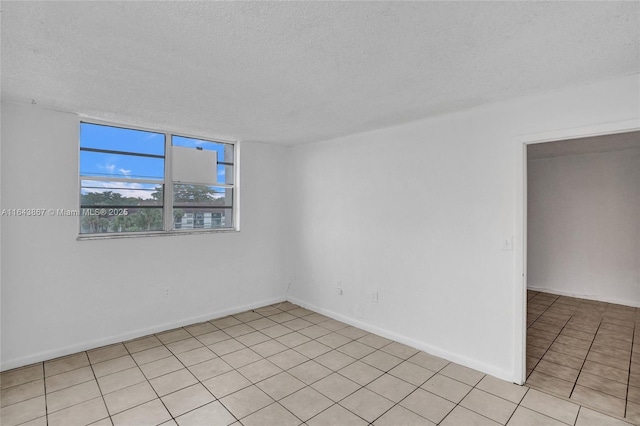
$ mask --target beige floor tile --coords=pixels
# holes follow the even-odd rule
[[[362,343],[356,341],[352,341],[338,348],[337,350],[343,353],[356,359],[360,359],[375,351],[375,349]]]
[[[607,378],[593,375],[586,372],[582,371],[577,381],[577,384],[588,388],[614,396],[618,398],[625,399],[627,398],[627,385]]]
[[[455,404],[447,400],[436,395],[418,388],[416,391],[400,402],[400,405],[429,420],[435,423],[440,423],[449,413],[455,406]]]
[[[242,419],[242,424],[245,426],[297,426],[301,424],[301,421],[278,403],[274,403]]]
[[[102,397],[99,397],[67,408],[48,415],[48,426],[82,426],[90,424],[106,418],[109,416]]]
[[[534,387],[554,394],[560,396],[567,398],[570,396],[574,384],[536,371],[533,371],[527,379],[526,384],[530,387]]]
[[[264,358],[258,361],[240,368],[237,371],[240,373],[253,383],[256,383],[275,375],[283,371],[274,364]]]
[[[475,386],[485,375],[479,371],[454,363],[450,363],[439,372],[446,376],[462,382],[472,386]]]
[[[153,348],[147,349],[134,353],[132,356],[138,365],[141,365],[149,363],[172,356],[172,353],[163,345],[161,346],[157,346]]]
[[[577,378],[580,371],[576,369],[574,369],[561,365],[546,361],[542,359],[535,368],[536,370],[547,375],[551,376],[570,382],[575,382]]]
[[[371,366],[360,361],[357,361],[339,370],[340,374],[361,385],[364,386],[371,382],[383,374],[383,371],[377,369]]]
[[[310,387],[306,387],[278,401],[288,410],[303,421],[307,421],[308,420],[332,405],[332,401],[317,391]]]
[[[168,394],[187,387],[197,383],[197,379],[188,370],[183,368],[183,369],[175,371],[170,373],[150,380],[150,383],[156,392],[161,397]]]
[[[281,312],[276,314],[268,316],[268,320],[269,319],[277,323],[281,323],[285,322],[290,321],[296,318],[296,317],[292,315],[285,312]]]
[[[311,419],[306,423],[310,426],[335,426],[339,425],[360,426],[364,426],[369,423],[347,410],[343,407],[337,404],[330,407]]]
[[[207,380],[203,382],[203,383],[212,394],[218,399],[251,385],[251,382],[235,370],[233,370]]]
[[[362,358],[361,361],[370,365],[382,371],[386,372],[390,370],[399,364],[404,361],[402,359],[388,353],[378,350]]]
[[[247,322],[254,321],[263,318],[263,316],[256,312],[249,310],[251,311],[246,311],[241,313],[233,314],[234,317],[241,321],[246,323]]]
[[[589,350],[596,352],[609,356],[615,357],[620,359],[625,360],[629,359],[630,355],[630,351],[617,348],[607,345],[599,344],[594,342]]]
[[[207,346],[232,338],[222,330],[214,331],[200,335],[196,337],[201,343]]]
[[[457,426],[461,425],[470,426],[497,426],[501,424],[496,422],[473,411],[467,409],[461,406],[456,406],[439,425],[444,426]]]
[[[338,333],[345,336],[355,340],[360,338],[370,333],[368,333],[368,332],[353,326],[348,326],[337,331]]]
[[[259,330],[264,334],[272,338],[278,338],[292,333],[292,330],[280,324],[278,324],[273,326]],[[306,339],[310,339],[305,336],[302,336]]]
[[[299,330],[298,332],[312,339],[317,339],[317,338],[325,335],[330,333],[331,331],[318,325],[312,325],[312,326]]]
[[[638,404],[631,402],[627,402],[626,410],[625,414],[625,418],[629,421],[636,424],[640,424],[640,404]]]
[[[194,337],[211,332],[218,330],[214,325],[208,322],[204,322],[202,323],[196,324],[189,326],[183,328]]]
[[[398,425],[407,426],[435,426],[435,424],[407,409],[399,405],[396,405],[384,414],[373,423],[374,426],[400,426]],[[333,423],[336,425],[342,423]]]
[[[263,357],[267,358],[268,357],[284,351],[288,349],[288,347],[279,342],[274,340],[271,340],[252,346],[252,350],[257,353]]]
[[[278,323],[272,319],[268,318],[261,318],[248,322],[247,321],[247,325],[257,330],[261,330],[275,325]]]
[[[235,338],[240,336],[254,332],[256,330],[251,327],[243,323],[244,324],[240,324],[226,328],[224,329],[225,333]]]
[[[304,362],[308,361],[308,358],[292,349],[279,353],[268,358],[269,362],[270,361],[282,369],[287,370],[303,363]]]
[[[555,339],[556,342],[588,350],[591,345],[591,341],[585,340],[580,339],[561,334]]]
[[[185,368],[184,366],[175,356],[171,355],[171,356],[154,361],[147,364],[140,365],[140,368],[148,380]]]
[[[181,340],[167,344],[166,347],[175,355],[195,349],[196,349],[204,346],[200,341],[193,337]]]
[[[89,362],[86,352],[81,352],[76,354],[71,355],[45,362],[44,367],[45,377],[47,377],[63,373],[80,368],[88,366]]]
[[[257,331],[237,337],[236,340],[248,347],[250,347],[266,341],[271,340],[271,338],[258,331]]]
[[[209,360],[217,357],[215,353],[206,347],[200,347],[200,348],[181,353],[175,356],[187,367]]]
[[[171,419],[171,416],[160,399],[155,399],[151,401],[135,407],[111,417],[114,425],[115,426],[135,426],[158,425]]]
[[[155,336],[148,336],[126,342],[124,344],[127,349],[131,354],[135,353],[155,347],[162,345],[162,342]]]
[[[571,395],[570,399],[577,402],[594,408],[604,413],[620,417],[624,417],[625,407],[625,400],[621,399],[578,385],[576,385]]]
[[[232,316],[227,316],[225,317],[209,321],[212,324],[221,329],[224,329],[233,326],[241,324],[243,322],[237,319]]]
[[[589,361],[585,361],[582,371],[598,376],[611,379],[617,381],[621,383],[627,384],[629,372],[605,365]]]
[[[131,368],[136,367],[136,363],[132,357],[128,355],[123,356],[115,358],[105,361],[98,363],[92,364],[93,371],[96,377],[100,377],[127,369]]]
[[[300,345],[294,348],[294,350],[300,353],[310,359],[312,359],[330,351],[332,349],[316,341],[313,340],[306,343]]]
[[[591,333],[586,332],[570,328],[565,328],[561,331],[561,335],[563,335],[567,336],[584,340],[590,342],[592,342],[595,337],[595,335]]]
[[[336,373],[334,373],[318,381],[311,385],[314,389],[318,391],[335,402],[339,401],[358,390],[361,386],[341,375]]]
[[[272,398],[277,401],[305,387],[305,384],[293,376],[286,372],[282,372],[263,381],[257,384],[258,387]]]
[[[435,372],[419,366],[409,361],[406,361],[391,369],[388,373],[392,375],[408,382],[417,386],[419,386],[422,384],[435,374]]]
[[[491,419],[501,424],[506,424],[506,423],[514,412],[517,405],[511,402],[478,389],[472,389],[460,403],[460,405],[474,412]]]
[[[220,402],[215,401],[180,416],[176,418],[176,421],[179,426],[227,426],[235,422],[235,418],[229,412]]]
[[[255,386],[250,386],[220,399],[220,401],[236,418],[241,419],[273,403],[274,400],[258,388]]]
[[[356,361],[355,359],[339,351],[334,350],[319,356],[315,358],[315,361],[334,371],[338,370]]]
[[[123,356],[130,355],[123,343],[115,344],[99,348],[93,350],[87,351],[87,354],[92,365],[93,364],[98,363]]]
[[[514,384],[494,377],[489,375],[487,375],[478,383],[477,388],[517,404],[522,400],[528,389],[528,387]]]
[[[87,366],[61,374],[50,376],[45,379],[46,391],[48,392],[52,392],[95,379],[94,374],[91,367]]]
[[[629,423],[616,419],[601,413],[595,411],[585,407],[581,407],[576,421],[575,426],[628,426]]]
[[[140,383],[144,382],[146,379],[138,367],[127,369],[116,373],[110,374],[108,376],[98,377],[98,384],[103,395]]]
[[[379,349],[391,343],[392,340],[379,336],[375,334],[368,334],[356,340],[359,342],[365,344],[374,348]]]
[[[507,424],[507,426],[565,426],[566,424],[550,417],[548,417],[535,411],[529,409],[519,405]]]
[[[339,403],[345,408],[367,421],[372,422],[393,406],[393,402],[365,388],[362,388],[344,399]]]
[[[576,358],[585,359],[589,349],[579,348],[574,346],[557,343],[553,343],[549,349],[553,351],[562,353]]]
[[[586,359],[593,362],[624,370],[628,370],[629,368],[630,360],[618,358],[592,351],[591,350],[588,354]]]
[[[188,368],[191,372],[198,380],[203,381],[224,373],[233,369],[231,366],[219,358],[215,358],[210,360],[202,362],[189,367]]]
[[[190,338],[193,336],[184,329],[180,328],[173,330],[157,334],[156,336],[163,344],[167,345],[171,343]]]
[[[42,417],[46,414],[45,396],[39,396],[37,397],[20,402],[4,407],[0,409],[0,423],[4,426],[11,426],[16,425]]]
[[[301,330],[305,328],[313,326],[314,324],[301,318],[296,318],[296,319],[282,323],[283,326],[290,329],[290,330],[297,331]]]
[[[225,355],[221,357],[224,361],[234,368],[239,368],[243,366],[254,362],[262,359],[262,357],[249,348],[245,348],[230,354]]]
[[[48,417],[44,416],[29,421],[21,424],[20,426],[47,426],[47,418]],[[90,426],[112,426],[110,420],[108,419],[103,419],[109,422],[108,425],[102,425],[98,424],[101,422],[94,423]]]
[[[43,362],[37,364],[23,367],[7,371],[0,373],[0,389],[3,389],[23,384],[44,378]]]
[[[370,390],[396,403],[397,403],[415,390],[418,387],[388,374],[383,375],[366,386]]]
[[[336,331],[348,327],[348,324],[332,319],[329,320],[321,323],[320,325],[325,328],[332,331]]]
[[[293,332],[285,327],[278,325],[280,326],[276,326],[287,330],[287,333],[278,335],[280,336],[276,338],[276,341],[287,346],[289,348],[294,348],[302,344],[310,341],[311,339],[297,332]]]
[[[530,389],[522,400],[521,405],[522,406],[568,424],[574,424],[579,408],[579,406],[575,404],[553,396],[538,391],[534,389]]]
[[[331,332],[315,340],[321,343],[334,349],[344,345],[352,341],[350,339],[335,332]]]
[[[95,380],[87,382],[63,389],[55,392],[47,393],[46,397],[47,403],[47,410],[49,414],[60,410],[83,402],[101,396],[100,390]]]
[[[44,395],[44,380],[42,379],[33,381],[0,390],[0,407],[3,407],[20,402],[37,397],[37,396]]]
[[[326,321],[330,320],[330,318],[324,315],[315,312],[311,314],[306,316],[305,315],[305,320],[309,321],[315,324],[319,324]]]
[[[418,353],[418,350],[409,346],[397,342],[393,342],[388,345],[380,349],[383,351],[398,357],[405,360]]]
[[[236,339],[226,339],[228,340],[221,341],[208,346],[209,349],[213,351],[216,355],[221,356],[229,354],[246,348],[246,346]]]
[[[468,385],[437,373],[421,386],[421,388],[455,403],[458,403],[471,391],[472,387]]]
[[[298,379],[307,384],[311,384],[333,373],[331,370],[312,360],[306,362],[299,365],[288,370],[288,374],[289,373]]]
[[[215,400],[214,396],[200,383],[191,386],[169,394],[161,398],[162,401],[173,417],[175,417],[205,405]]]
[[[113,415],[150,401],[158,397],[149,383],[145,381],[141,383],[113,392],[104,396],[105,402],[110,415]]]
[[[314,312],[305,308],[299,307],[296,308],[288,311],[288,313],[289,313],[297,317],[305,317],[305,316],[313,314]]]

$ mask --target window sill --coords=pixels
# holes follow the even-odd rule
[[[151,232],[122,233],[102,234],[82,234],[77,237],[77,241],[93,240],[114,239],[136,238],[147,237],[177,236],[201,234],[235,233],[240,232],[238,229],[213,229],[209,230],[199,230],[171,231],[167,232],[163,231]]]

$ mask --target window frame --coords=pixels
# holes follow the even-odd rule
[[[82,215],[78,214],[78,240],[149,237],[154,236],[168,236],[200,234],[240,232],[240,179],[239,175],[240,165],[240,142],[215,137],[189,134],[188,133],[156,129],[133,125],[115,123],[91,118],[82,117],[78,121],[77,127],[78,131],[78,185],[77,189],[79,213],[82,211],[82,180],[107,180],[105,177],[98,177],[82,176],[80,167],[81,161],[79,153],[83,150],[81,146],[81,124],[87,124],[113,127],[122,129],[156,133],[164,136],[164,176],[162,180],[120,177],[115,178],[109,177],[110,181],[149,183],[159,184],[163,186],[163,202],[161,207],[163,216],[163,229],[154,231],[115,232],[107,233],[81,233],[81,227]],[[231,210],[232,214],[232,226],[221,228],[208,228],[174,229],[173,205],[174,183],[172,173],[172,136],[194,139],[215,143],[229,144],[233,146],[233,184],[215,183],[217,187],[232,188]],[[108,149],[103,150],[91,148],[85,150],[97,152],[108,152]],[[129,208],[136,208],[134,205]]]

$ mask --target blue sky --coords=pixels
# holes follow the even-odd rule
[[[120,154],[80,151],[80,176],[88,176],[114,177],[112,182],[82,180],[82,187],[92,186],[92,188],[83,189],[82,193],[91,192],[101,192],[100,188],[120,192],[124,196],[149,198],[152,191],[142,189],[153,189],[156,185],[133,182],[118,182],[118,178],[123,177],[130,178],[153,179],[161,183],[164,178],[164,159]],[[81,122],[80,133],[80,147],[139,153],[164,156],[165,146],[165,134],[137,130],[127,129]],[[197,148],[217,151],[219,161],[223,161],[225,144],[178,136],[172,136],[172,144],[177,146]],[[225,182],[225,166],[217,165],[218,182]]]

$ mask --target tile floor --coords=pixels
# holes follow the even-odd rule
[[[635,343],[640,332],[634,325],[640,320],[640,313],[633,307],[529,291],[528,296],[527,365],[527,385],[568,399],[640,425],[640,346]]]
[[[377,425],[506,425],[621,425],[625,423],[580,405],[525,386],[518,386],[414,349],[285,302],[280,304],[205,322],[4,372],[0,376],[1,401],[0,422],[3,426],[22,425],[207,425],[310,425]]]

